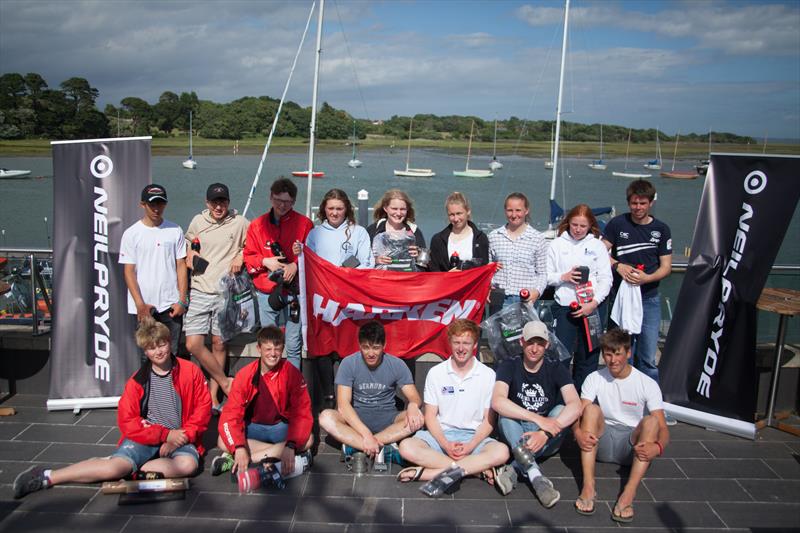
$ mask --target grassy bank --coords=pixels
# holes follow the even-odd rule
[[[27,139],[0,141],[0,157],[47,156],[51,154],[50,140]],[[526,142],[518,144],[512,141],[497,141],[498,156],[517,154],[532,157],[550,157],[550,142]],[[234,140],[194,138],[193,144],[195,156],[232,154]],[[188,152],[188,139],[184,137],[154,138],[152,142],[152,155],[180,155]],[[411,143],[414,149],[430,149],[467,153],[467,140],[438,140],[416,139]],[[599,145],[595,143],[562,141],[560,145],[562,154],[568,157],[590,159],[598,157]],[[393,146],[396,151],[406,150],[407,140],[375,136],[359,141],[359,150],[386,150]],[[308,148],[308,140],[301,138],[275,138],[270,151],[291,152],[305,152]],[[707,143],[681,143],[678,148],[678,159],[697,159],[706,157],[708,150]],[[712,150],[716,152],[745,153],[762,153],[762,145],[731,144],[712,144]],[[247,138],[239,141],[239,154],[261,154],[266,138]],[[653,158],[655,153],[655,143],[631,144],[630,155],[634,158]],[[767,146],[766,153],[800,155],[800,144],[775,144]],[[604,148],[606,158],[620,158],[625,156],[626,143],[607,143]],[[319,151],[333,151],[346,150],[344,140],[318,140],[317,145]],[[491,154],[492,142],[473,142],[473,154]],[[667,161],[671,160],[674,146],[666,142],[661,144],[663,157]]]

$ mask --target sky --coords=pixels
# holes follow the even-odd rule
[[[614,124],[638,128],[658,128],[667,133],[721,131],[772,139],[800,139],[800,1],[656,0],[572,0],[563,102],[564,119],[578,122]],[[555,117],[564,9],[562,1],[460,0],[329,0],[325,1],[319,99],[361,118],[380,119],[421,113],[471,115],[487,119],[514,117],[546,121]],[[227,102],[246,96],[281,96],[311,8],[312,1],[113,0],[97,1],[0,0],[0,72],[40,73],[53,89],[72,76],[84,77],[99,91],[98,108],[133,95],[154,104],[162,93],[195,91],[200,99]],[[315,13],[286,98],[305,106],[311,105],[316,24]]]

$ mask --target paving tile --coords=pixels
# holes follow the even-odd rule
[[[402,524],[402,501],[385,498],[368,497],[364,498],[340,497],[327,496],[304,499],[297,509],[295,516],[295,521],[331,523],[375,523],[380,524],[389,523]]]
[[[793,440],[795,441],[783,443],[795,454],[800,454],[800,440]]]
[[[698,441],[671,441],[664,451],[664,458],[708,458],[712,457],[708,450]],[[720,441],[724,443],[728,441]]]
[[[800,460],[796,457],[789,459],[765,459],[764,463],[770,467],[781,479],[800,479]]]
[[[681,530],[685,528],[720,528],[726,525],[718,518],[707,503],[664,502],[648,503],[644,502],[635,504],[635,520],[632,525],[636,528],[657,527],[667,527]],[[605,513],[598,509],[598,513],[605,514],[609,518],[614,504],[610,502]]]
[[[761,502],[775,502],[800,503],[800,480],[739,480],[739,484],[751,495],[754,500]],[[725,501],[733,501],[731,498]]]
[[[233,533],[236,529],[238,524],[237,520],[219,518],[217,519],[209,519],[165,517],[141,516],[133,516],[121,532],[126,533],[140,533],[144,531],[167,531],[170,533],[197,533],[201,531],[204,533]]]
[[[758,431],[758,440],[764,441],[787,442],[796,441],[798,439],[793,435],[787,432],[771,427],[766,427]]]
[[[96,409],[94,410],[90,410],[83,415],[77,423],[80,426],[96,426],[117,427],[118,423],[116,409]]]
[[[677,463],[689,478],[722,478],[733,479],[750,478],[773,479],[777,477],[773,471],[762,461],[757,459],[675,459]]]
[[[98,441],[97,444],[107,444],[116,446],[119,442],[121,437],[121,433],[118,428],[114,427],[115,428],[108,428],[106,433],[103,438]]]
[[[98,442],[109,430],[103,427],[88,427],[57,425],[39,424],[32,424],[23,432],[19,435],[15,437],[14,441],[19,441],[65,443],[78,443],[93,444]]]
[[[28,407],[22,406],[17,408],[17,414],[13,416],[15,422],[26,423],[40,423],[59,424],[72,425],[78,422],[80,418],[76,416],[70,411],[47,411],[46,408]]]
[[[684,440],[707,441],[742,441],[742,438],[697,426],[681,423],[677,425],[669,428],[670,436],[670,442]]]
[[[358,497],[378,496],[386,498],[397,499],[408,498],[412,499],[416,498],[421,499],[428,498],[418,490],[423,484],[419,482],[415,482],[403,483],[396,481],[394,477],[378,476],[362,476],[355,479],[355,485],[353,489],[352,495]],[[306,494],[311,486],[309,482]]]
[[[109,457],[116,449],[115,445],[82,444],[72,443],[54,443],[37,456],[35,461],[48,463],[52,462],[73,463],[95,457]]]
[[[757,530],[765,530],[769,528],[784,528],[784,530],[800,528],[800,505],[787,503],[752,503],[748,505],[744,505],[733,503],[720,503],[711,504],[714,510],[728,527],[738,527],[753,528]]]
[[[703,443],[715,458],[785,458],[790,457],[790,452],[783,443],[777,442],[725,441],[709,441]]]
[[[243,520],[238,522],[239,525],[235,533],[288,533],[290,530],[291,522],[279,522],[257,521],[245,521]]]
[[[105,516],[59,513],[12,512],[0,522],[0,531],[17,532],[56,533],[63,533],[67,531],[79,531],[83,533],[108,533],[121,531],[129,519],[125,516]]]
[[[707,501],[748,502],[754,501],[743,488],[735,480],[721,479],[693,479],[689,481],[685,480],[659,479],[646,479],[642,483],[657,502],[703,502]]]
[[[23,471],[31,467],[33,463],[25,461],[0,461],[0,484],[4,484],[11,485],[18,474]],[[55,463],[46,465],[49,468],[59,468],[67,465],[65,463]],[[5,446],[3,442],[0,446]]]
[[[628,478],[618,478],[616,479],[596,479],[595,488],[597,495],[596,499],[599,502],[605,501],[614,502],[622,491]],[[574,503],[580,493],[582,486],[578,484],[578,480],[568,479],[559,480],[551,478],[555,487],[561,494],[561,501],[568,501]],[[649,492],[644,488],[640,487],[636,496],[636,501],[654,501]],[[535,496],[530,488],[526,485],[520,492],[528,491],[530,495],[530,499],[535,500]],[[685,480],[676,480],[676,481],[685,483]]]
[[[312,469],[314,473],[342,474],[346,474],[347,472],[346,468],[343,462],[340,462],[339,458],[339,454],[329,453],[324,454],[319,454],[314,457],[314,463]]]
[[[4,402],[4,406],[13,407],[17,409],[21,407],[33,407],[46,408],[46,403],[48,398],[47,395],[37,394],[17,394]]]
[[[200,493],[190,510],[188,516],[199,518],[224,516],[227,518],[249,520],[263,520],[279,522],[291,522],[298,502],[298,498],[262,493],[247,494],[207,493]]]
[[[47,447],[50,443],[40,442],[35,442],[3,441],[0,447],[0,460],[23,461],[30,461]]]
[[[114,494],[110,495],[100,494],[91,501],[82,512],[91,514],[114,515],[141,515],[182,517],[186,516],[198,496],[196,492],[189,490],[184,493],[184,499],[165,501],[142,502],[131,505],[118,505],[119,495]],[[220,513],[218,517],[227,515]]]
[[[455,493],[455,500],[435,499],[404,501],[403,524],[423,524],[452,526],[459,525],[498,525],[506,527],[510,525],[506,505],[519,502],[459,500],[459,493]]]
[[[28,427],[31,425],[23,422],[18,423],[10,422],[2,422],[0,425],[0,441],[4,441],[12,439]]]
[[[57,486],[47,490],[42,490],[28,495],[21,500],[21,504],[19,510],[37,513],[77,513],[87,505],[88,502],[98,494],[98,486],[68,487]]]
[[[324,474],[313,471],[309,474],[309,478],[303,493],[303,497],[316,496],[353,496],[354,475],[335,474]],[[389,485],[388,480],[374,476],[362,476],[360,479],[372,478],[380,485]],[[374,496],[376,493],[365,495],[366,496]]]
[[[452,526],[415,525],[379,524],[355,524],[347,526],[347,533],[438,533],[452,533],[454,529]]]
[[[295,522],[291,528],[291,533],[342,533],[346,531],[352,531],[353,526],[346,524],[328,524],[305,522]],[[385,531],[386,526],[383,524],[375,524],[376,530]],[[241,529],[236,531],[237,533],[242,530]]]

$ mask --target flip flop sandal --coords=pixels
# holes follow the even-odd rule
[[[402,483],[406,483],[410,482],[419,481],[424,471],[424,467],[420,466],[415,466],[402,469],[396,476],[396,480]],[[412,477],[407,477],[409,473],[413,473]]]
[[[628,505],[621,509],[619,509],[617,504],[615,504],[611,516],[612,520],[621,523],[629,523],[633,521],[635,515],[631,514],[630,516],[623,516],[622,513],[629,509],[633,512],[633,505]]]
[[[582,515],[587,516],[593,515],[595,512],[595,505],[596,493],[595,496],[591,498],[585,498],[577,497],[575,504],[575,508],[576,512]],[[578,503],[585,507],[590,506],[588,509],[582,509],[578,507]]]

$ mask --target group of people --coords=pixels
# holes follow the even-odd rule
[[[526,323],[522,337],[523,358],[502,362],[496,372],[475,358],[480,328],[469,320],[455,320],[448,328],[452,356],[429,371],[422,400],[414,384],[413,364],[385,353],[385,332],[379,322],[364,323],[359,330],[360,354],[343,358],[334,379],[335,354],[307,354],[323,393],[319,424],[352,456],[360,452],[379,461],[412,463],[397,476],[401,482],[424,480],[423,492],[434,497],[453,490],[465,475],[481,475],[505,494],[515,487],[518,473],[527,478],[544,506],[551,507],[561,496],[539,469],[536,458],[554,453],[570,428],[581,449],[585,483],[575,509],[584,515],[594,511],[594,459],[633,462],[630,478],[613,511],[615,520],[630,521],[636,487],[651,460],[662,453],[668,439],[655,358],[660,312],[657,284],[671,269],[671,240],[668,227],[650,214],[656,191],[647,180],[633,181],[626,191],[630,212],[613,219],[602,234],[591,209],[581,203],[566,214],[551,245],[529,224],[530,204],[524,193],[510,193],[504,203],[507,224],[485,235],[472,221],[469,200],[455,191],[444,202],[449,225],[431,239],[428,261],[421,260],[426,240],[415,223],[413,202],[403,190],[387,190],[374,209],[374,222],[367,229],[357,225],[350,199],[339,188],[327,191],[318,209],[319,226],[293,209],[298,189],[292,180],[280,178],[270,185],[270,210],[251,222],[230,208],[229,188],[218,182],[207,187],[206,209],[193,218],[186,232],[162,216],[167,204],[166,188],[155,184],[145,187],[140,198],[143,217],[124,232],[120,248],[131,313],[137,324],[136,340],[144,355],[142,368],[128,381],[119,406],[120,446],[111,458],[90,460],[58,470],[30,469],[14,480],[16,496],[67,481],[87,482],[152,472],[171,478],[195,473],[203,451],[199,440],[213,413],[219,414],[219,455],[212,461],[212,474],[241,471],[254,462],[277,459],[282,476],[298,475],[309,467],[313,420],[309,393],[300,370],[302,346],[301,328],[291,304],[297,294],[298,260],[303,244],[338,267],[456,271],[495,262],[500,266],[491,283],[506,304],[537,301],[549,285],[555,287],[555,334],[575,356],[573,367],[544,359],[549,337],[543,322]],[[245,270],[252,278],[263,328],[258,334],[259,359],[241,369],[233,379],[225,373],[227,351],[219,330],[220,277]],[[605,303],[614,285],[623,282],[642,290],[641,332],[634,339],[615,326],[608,330],[597,349],[587,350],[582,319],[597,312],[605,316]],[[188,348],[211,379],[206,383],[201,369],[176,357],[182,328]],[[576,307],[575,287],[589,280],[595,293]],[[406,401],[404,411],[394,396],[398,388]],[[596,371],[600,350],[607,367]],[[389,241],[405,242],[399,255]],[[492,439],[495,431],[505,443]]]

